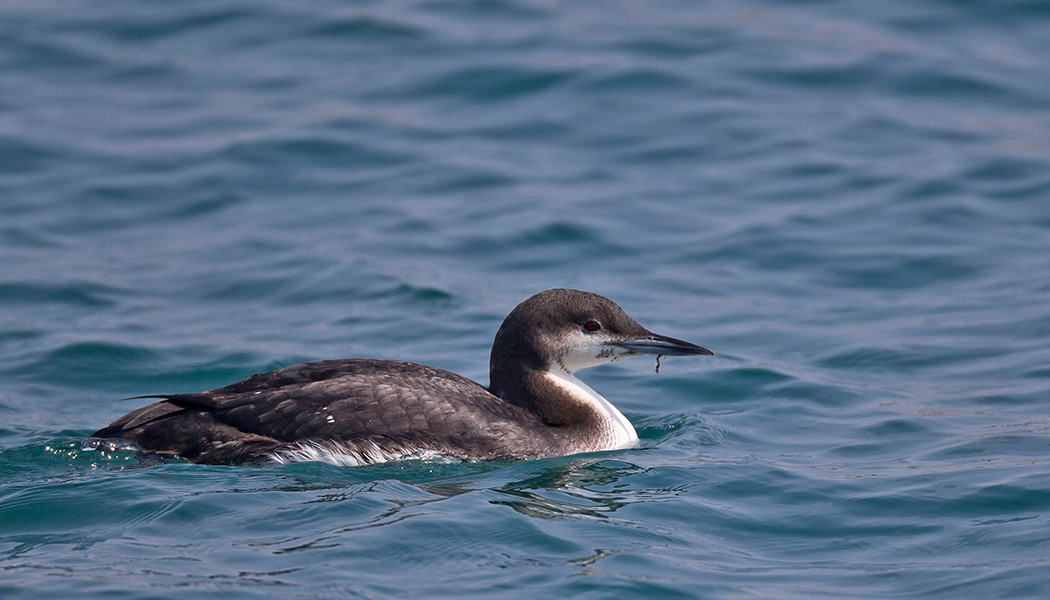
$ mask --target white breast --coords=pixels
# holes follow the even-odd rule
[[[605,433],[601,446],[589,450],[595,451],[621,449],[637,446],[639,441],[636,430],[627,418],[611,403],[583,382],[570,373],[559,369],[546,372],[551,381],[577,399],[590,405],[603,417]]]

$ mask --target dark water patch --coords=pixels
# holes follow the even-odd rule
[[[439,168],[429,167],[413,177],[415,181],[414,193],[422,197],[433,196],[445,196],[451,193],[457,194],[486,192],[490,190],[510,187],[518,181],[516,177],[504,172],[487,168],[468,168],[457,166],[450,168],[443,166]]]
[[[1029,182],[1033,180],[1040,180],[1046,183],[1045,162],[1033,160],[1026,160],[1008,157],[995,157],[984,160],[967,170],[962,176],[980,183],[1008,183]]]
[[[0,464],[8,478],[7,482],[12,486],[5,489],[5,493],[18,489],[25,493],[32,490],[35,483],[47,485],[67,485],[74,489],[95,469],[120,469],[133,467],[138,463],[133,454],[118,455],[113,453],[87,452],[82,450],[85,438],[89,435],[90,431],[66,431],[62,432],[18,432],[10,439],[19,440],[19,444],[0,449]],[[5,506],[5,496],[0,498],[0,506]]]
[[[555,220],[538,223],[519,231],[512,237],[502,235],[497,231],[480,235],[472,232],[456,241],[455,250],[458,254],[468,255],[480,252],[488,257],[502,261],[510,261],[506,268],[520,269],[524,271],[540,269],[557,261],[564,261],[567,256],[578,256],[580,261],[587,257],[608,255],[616,252],[620,246],[608,237],[596,235],[597,228],[590,224]]]
[[[469,0],[461,2],[454,0],[438,0],[428,3],[428,12],[471,20],[479,19],[496,23],[506,19],[516,23],[544,18],[551,15],[552,9],[546,5],[515,0]]]
[[[278,362],[269,361],[256,355],[242,352],[223,355],[207,361],[199,361],[202,355],[214,354],[212,350],[189,347],[177,350],[161,350],[140,346],[111,344],[98,342],[81,342],[66,345],[38,357],[34,357],[5,369],[9,376],[22,381],[32,382],[67,390],[64,395],[71,397],[84,394],[84,390],[108,390],[116,403],[122,395],[136,395],[148,393],[168,393],[200,391],[229,384],[254,374],[301,362],[303,357],[290,357]],[[129,412],[132,402],[113,405],[119,409],[122,405]],[[171,364],[180,362],[191,366],[174,369]]]
[[[990,515],[1035,514],[1045,513],[1050,506],[1050,489],[1034,489],[1028,486],[1021,486],[1004,484],[986,486],[965,496],[946,508],[955,514],[966,516],[975,514]]]
[[[371,15],[359,15],[351,17],[337,17],[328,19],[314,27],[311,32],[313,36],[343,38],[349,38],[355,40],[366,40],[371,43],[400,42],[418,40],[426,36],[428,31],[422,27],[412,24],[405,19],[394,19]]]
[[[198,219],[204,217],[212,217],[232,207],[245,201],[244,197],[231,191],[218,191],[212,193],[210,197],[197,200],[190,200],[170,208],[166,216],[174,220],[191,219]],[[212,187],[212,185],[205,183],[201,187]]]
[[[988,77],[972,72],[967,73],[928,69],[918,69],[912,72],[897,76],[889,83],[894,94],[919,96],[940,97],[955,95],[969,99],[990,98],[1000,98],[1008,91]]]
[[[110,477],[102,478],[76,478],[64,481],[58,480],[43,486],[28,487],[6,495],[0,507],[0,523],[4,523],[5,536],[1,540],[9,542],[16,541],[18,545],[8,551],[7,558],[33,552],[43,546],[55,544],[68,545],[72,539],[76,550],[86,551],[96,544],[104,542],[114,532],[160,518],[166,512],[176,507],[177,503],[167,499],[148,500],[144,497],[134,508],[124,507],[114,502],[100,502],[90,511],[79,510],[86,491],[96,490],[102,498],[131,493],[143,496],[140,486],[134,482]],[[94,535],[86,531],[101,522],[107,523],[108,534],[98,530]],[[69,492],[75,488],[87,488],[74,493]]]
[[[936,230],[957,228],[962,231],[980,224],[986,227],[993,224],[998,225],[1000,220],[992,209],[981,201],[960,200],[961,188],[957,183],[940,180],[922,180],[901,190],[902,197],[920,202],[923,208],[914,215],[917,224],[927,225]]]
[[[118,290],[91,283],[81,283],[74,285],[52,285],[36,283],[23,282],[21,283],[0,283],[0,302],[9,305],[21,305],[38,306],[42,304],[66,304],[88,308],[109,307],[117,304],[116,298],[124,295]]]
[[[618,46],[625,51],[641,57],[650,57],[663,60],[672,59],[688,59],[715,51],[724,45],[725,39],[719,31],[710,31],[708,36],[697,36],[696,31],[687,27],[676,30],[672,27],[662,31],[659,37],[655,36],[648,38],[627,38],[620,42]]]
[[[940,281],[965,280],[975,277],[980,271],[979,266],[959,257],[946,254],[938,256],[907,257],[899,256],[869,256],[852,260],[850,264],[834,270],[836,285],[849,288],[863,287],[904,290],[929,287]]]
[[[1007,181],[1008,185],[1000,185],[987,193],[992,197],[1003,200],[1018,201],[1030,201],[1036,204],[1035,200],[1050,195],[1050,177],[1042,176],[1030,176]],[[1050,227],[1050,213],[1038,202],[1039,206],[1033,206],[1033,214],[1036,218],[1035,223],[1044,228]]]
[[[129,86],[137,85],[162,84],[178,76],[170,64],[145,62],[139,63],[112,65],[107,69],[106,79],[115,84]],[[140,129],[138,133],[143,134],[148,132]],[[167,129],[166,125],[161,127]]]
[[[991,539],[983,541],[969,536],[979,536],[990,527],[996,528],[1010,522],[1021,524],[1030,517],[1045,511],[1050,499],[1050,493],[1038,483],[1022,485],[984,482],[977,484],[963,485],[965,471],[957,471],[947,477],[957,481],[953,484],[943,483],[937,485],[929,475],[910,477],[908,494],[876,494],[850,501],[855,514],[883,518],[897,518],[912,521],[920,519],[946,527],[950,524],[949,537],[937,544],[943,552],[945,545],[976,547],[996,545]],[[954,517],[966,519],[957,525],[947,520]],[[1018,547],[1011,551],[1026,553],[1026,549]]]
[[[406,309],[417,316],[426,316],[437,317],[450,314],[463,306],[463,300],[459,295],[438,287],[414,284],[396,281],[383,281],[371,286],[367,289],[356,289],[357,293],[370,302],[379,302],[393,306],[398,306]],[[405,333],[411,337],[411,326]],[[387,324],[378,324],[382,328]]]
[[[677,437],[690,430],[704,427],[704,418],[699,413],[685,413],[683,414],[664,415],[659,417],[653,416],[644,416],[631,419],[635,426],[641,440],[651,440],[657,443]]]
[[[0,175],[9,176],[32,174],[39,173],[62,158],[63,153],[53,147],[28,140],[23,137],[16,137],[9,135],[0,135]]]
[[[728,369],[722,369],[706,374],[703,381],[704,390],[701,396],[708,400],[730,405],[735,401],[756,399],[756,395],[762,394],[759,390],[777,389],[794,379],[790,376],[770,367],[761,367],[751,366]]]
[[[824,451],[823,454],[830,459],[837,460],[861,460],[879,455],[885,451],[886,445],[881,442],[857,443],[852,443],[837,445]]]
[[[237,281],[217,285],[201,292],[201,298],[209,301],[238,302],[251,301],[259,298],[276,297],[289,288],[291,280],[289,275],[281,275],[259,276],[249,278],[242,275]]]
[[[539,230],[531,232],[519,240],[526,245],[535,246],[541,246],[549,244],[567,244],[590,243],[598,240],[593,229],[573,223],[561,222],[553,222]]]
[[[990,389],[974,389],[967,395],[970,402],[988,407],[1005,406],[1030,406],[1037,405],[1046,398],[1046,394],[1050,389],[1046,386],[1039,386],[1035,388],[1026,390],[1022,388],[1016,390]],[[1004,387],[1008,387],[1013,382],[1004,382]]]
[[[1050,449],[1050,436],[1045,431],[1026,435],[1018,433],[984,433],[965,439],[952,442],[933,452],[926,453],[922,457],[923,461],[935,462],[964,460],[969,461],[985,457],[1007,455],[1019,460],[1026,458],[1042,459]]]
[[[785,69],[779,63],[776,68],[748,70],[748,75],[765,83],[778,84],[793,89],[803,88],[832,90],[840,88],[853,92],[860,90],[869,89],[879,81],[882,70],[877,64],[867,60],[838,64],[800,65]]]
[[[2,227],[0,231],[0,240],[6,246],[14,248],[27,248],[39,250],[49,250],[60,249],[64,247],[64,241],[60,239],[29,227]],[[27,208],[25,213],[36,212]],[[7,215],[12,216],[15,211],[10,211]]]
[[[450,302],[457,297],[445,290],[428,287],[414,286],[406,284],[402,284],[380,297],[404,299],[407,303],[416,303],[446,307],[450,306]]]
[[[69,38],[56,39],[52,36],[29,35],[37,33],[29,29],[22,29],[16,36],[4,36],[11,39],[5,59],[10,68],[20,71],[26,70],[44,74],[50,77],[64,75],[80,76],[83,72],[89,72],[103,65],[105,61],[97,50],[88,45],[76,43]]]
[[[244,201],[242,194],[231,189],[229,183],[212,173],[183,173],[181,165],[169,173],[164,169],[154,169],[151,173],[112,179],[96,179],[83,183],[77,191],[78,200],[92,208],[92,214],[102,209],[121,210],[129,220],[133,219],[156,222],[164,222],[166,218],[190,218],[211,214]],[[143,198],[169,198],[166,202],[144,203]]]
[[[869,409],[862,412],[858,411],[853,414],[856,423],[843,430],[828,433],[821,442],[829,445],[819,451],[819,455],[833,461],[849,461],[857,463],[873,460],[888,463],[871,465],[871,469],[878,473],[884,472],[890,464],[896,464],[903,456],[905,460],[914,452],[922,452],[928,445],[928,440],[941,439],[949,429],[945,424],[933,417],[903,417],[895,413],[890,416],[877,416]],[[888,457],[892,455],[898,457],[891,461]]]
[[[705,460],[712,451],[725,448],[747,440],[746,433],[731,429],[720,423],[716,417],[709,416],[703,412],[697,412],[672,415],[644,416],[629,415],[631,420],[635,426],[641,442],[641,450],[628,451],[622,456],[626,460],[639,461],[643,460],[638,452],[655,451],[665,460],[670,456],[677,456],[687,460],[700,461]],[[653,457],[657,461],[662,459]]]
[[[807,411],[817,407],[837,407],[848,406],[858,398],[858,391],[849,380],[838,380],[823,376],[819,381],[801,375],[783,383],[763,388],[764,401],[769,404],[794,406],[800,402],[805,403],[798,409]]]
[[[379,273],[369,269],[320,268],[316,272],[310,273],[301,272],[293,275],[295,279],[275,297],[276,301],[285,306],[307,306],[312,305],[333,306],[344,306],[349,309],[360,303],[376,301],[397,295],[392,291],[402,285],[412,286],[387,273]],[[363,313],[339,319],[338,324],[358,324],[365,325],[378,322],[373,316],[371,321]]]
[[[761,224],[748,226],[743,230],[735,231],[725,240],[725,244],[718,246],[713,252],[718,256],[731,256],[753,260],[757,268],[767,272],[794,271],[805,265],[812,264],[818,261],[819,252],[815,241],[799,235],[787,235],[776,231],[772,226]]]
[[[190,12],[177,9],[131,9],[122,13],[120,19],[108,18],[99,13],[88,12],[75,21],[70,21],[62,28],[67,33],[89,34],[102,37],[111,42],[131,44],[160,42],[172,37],[190,37],[206,35],[212,30],[225,29],[238,23],[258,17],[260,13],[248,7],[230,2],[225,2],[215,5],[198,5]]]
[[[114,233],[126,237],[150,228],[159,234],[176,229],[178,223],[197,220],[205,222],[206,218],[220,215],[222,211],[239,203],[242,196],[222,190],[221,184],[218,191],[197,185],[198,182],[175,181],[165,176],[127,177],[119,181],[96,181],[80,185],[74,194],[78,203],[77,208],[55,216],[46,227],[45,233],[58,239],[82,238]],[[174,198],[164,202],[142,202],[153,198]]]
[[[950,366],[965,361],[970,362],[987,358],[990,351],[986,349],[972,348],[952,348],[941,346],[900,344],[896,346],[889,346],[858,348],[839,348],[835,354],[819,360],[820,366],[827,369],[873,373],[884,373],[899,374],[911,371],[924,371],[934,367]]]
[[[520,122],[505,122],[464,131],[463,134],[496,141],[501,141],[511,139],[521,142],[537,142],[541,141],[552,142],[570,139],[575,134],[575,129],[571,123],[553,119],[541,120],[531,118]]]
[[[267,372],[307,361],[314,357],[290,355],[275,359],[262,353],[248,352],[237,352],[224,354],[207,361],[200,361],[199,357],[204,353],[204,349],[189,347],[180,350],[174,354],[180,357],[179,363],[186,366],[172,368],[166,363],[150,371],[144,370],[145,377],[136,377],[124,379],[127,385],[134,385],[144,393],[171,393],[179,391],[194,392],[224,386],[246,378],[254,374]]]
[[[541,70],[527,70],[511,65],[502,65],[498,67],[480,67],[454,70],[435,77],[405,93],[423,97],[443,97],[468,99],[473,103],[503,102],[541,94],[562,84],[572,78],[573,72],[549,69]]]
[[[410,159],[408,155],[384,149],[375,145],[367,145],[346,140],[312,136],[292,139],[268,139],[237,142],[226,149],[223,154],[244,163],[259,167],[276,166],[287,168],[289,164],[305,164],[313,168],[321,167],[346,169],[365,168],[379,168],[399,165]]]
[[[892,418],[869,426],[863,429],[864,433],[870,436],[882,439],[897,436],[912,436],[918,434],[930,434],[930,428],[928,423],[915,419]]]
[[[651,68],[636,68],[624,69],[604,74],[599,77],[584,78],[577,84],[591,92],[607,93],[612,92],[634,95],[640,94],[683,93],[687,91],[689,87],[688,80],[676,74],[663,70]]]
[[[106,371],[120,367],[126,368],[130,365],[139,365],[157,361],[158,353],[146,348],[102,342],[79,342],[65,345],[48,353],[37,366],[55,365],[53,373],[57,375],[61,373],[72,375],[74,370],[84,374],[95,372],[101,368]]]
[[[1035,368],[1028,371],[1024,374],[1025,377],[1030,378],[1047,381],[1050,384],[1050,367],[1038,367],[1040,368]]]
[[[678,161],[696,161],[706,154],[705,150],[692,145],[680,144],[663,144],[659,146],[635,151],[622,157],[624,161],[645,164],[665,164]]]

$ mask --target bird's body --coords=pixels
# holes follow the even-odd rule
[[[283,462],[319,460],[345,466],[436,454],[467,460],[530,459],[628,447],[638,442],[633,426],[612,404],[574,377],[573,371],[635,354],[711,354],[699,346],[649,333],[609,300],[595,294],[570,290],[547,290],[523,302],[506,318],[494,341],[490,366],[491,384],[487,388],[454,373],[414,363],[367,359],[346,359],[309,362],[257,375],[231,385],[208,392],[154,396],[164,399],[123,416],[92,436],[130,440],[143,450],[208,464]]]

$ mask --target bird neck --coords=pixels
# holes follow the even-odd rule
[[[494,395],[535,415],[545,424],[559,429],[579,447],[577,451],[595,451],[629,447],[637,444],[638,438],[633,425],[614,405],[572,374],[556,365],[551,369],[537,369],[518,362],[513,364],[492,365],[489,391]]]

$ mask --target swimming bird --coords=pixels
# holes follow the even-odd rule
[[[543,458],[632,447],[639,441],[631,422],[611,403],[573,375],[576,371],[638,355],[711,355],[711,351],[691,343],[652,333],[633,320],[615,302],[592,292],[551,288],[526,299],[507,316],[495,336],[490,358],[490,383],[487,388],[455,373],[414,363],[371,359],[342,359],[307,362],[262,374],[207,392],[142,396],[162,399],[123,416],[93,434],[92,438],[128,440],[145,452],[178,457],[202,464],[279,463],[318,460],[338,465],[353,466],[411,457],[439,455],[471,461]]]

